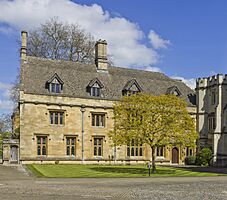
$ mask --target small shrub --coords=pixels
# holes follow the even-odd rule
[[[205,166],[209,166],[212,159],[212,152],[210,148],[205,148],[201,149],[198,153],[196,157],[196,165]]]
[[[194,156],[187,156],[185,159],[185,164],[188,165],[195,165],[196,161],[196,157]]]

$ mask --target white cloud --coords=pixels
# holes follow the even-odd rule
[[[150,42],[155,49],[167,48],[171,43],[169,40],[165,40],[160,37],[162,36],[160,36],[156,33],[154,32],[156,31],[150,30],[148,37],[150,40]]]
[[[160,68],[156,67],[145,67],[144,70],[154,72],[160,72],[161,73],[162,72]]]
[[[170,78],[175,79],[177,79],[182,81],[183,82],[189,87],[192,89],[195,89],[196,87],[196,79],[195,78],[187,79],[186,79],[182,77],[177,76],[173,76]]]
[[[12,1],[2,0],[0,3],[1,12],[0,13],[0,21],[11,28],[20,29],[30,30],[35,27],[44,22],[51,17],[58,16],[60,20],[72,23],[76,23],[78,24],[87,31],[94,35],[96,39],[106,39],[108,42],[109,54],[113,56],[113,61],[116,66],[134,67],[136,66],[140,67],[149,66],[157,63],[159,58],[158,54],[154,48],[163,48],[167,46],[170,42],[162,39],[159,36],[154,39],[152,38],[157,35],[151,31],[149,35],[150,40],[153,41],[153,48],[141,43],[145,36],[146,37],[137,24],[134,23],[120,16],[112,15],[107,11],[104,11],[101,6],[95,4],[91,6],[77,4],[69,0],[16,0]],[[4,32],[4,27],[2,27],[0,32]]]

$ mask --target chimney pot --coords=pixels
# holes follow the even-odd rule
[[[21,61],[26,61],[27,51],[27,32],[25,31],[21,31],[21,48],[20,53]]]
[[[95,61],[97,69],[103,71],[107,71],[108,66],[107,53],[107,44],[106,40],[102,40],[100,39],[96,42],[95,47]]]

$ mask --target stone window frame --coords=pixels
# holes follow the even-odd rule
[[[64,126],[65,124],[65,119],[66,113],[65,115],[65,110],[54,110],[50,109],[49,112],[49,124],[53,126],[53,125],[60,126]],[[57,113],[57,118],[56,116]]]
[[[165,146],[157,146],[156,149],[156,156],[159,157],[165,157]]]
[[[36,155],[40,157],[47,157],[48,155],[48,136],[50,135],[46,134],[35,134],[36,138]],[[40,142],[39,144],[38,140],[39,142],[38,138],[42,139],[40,141]],[[45,143],[43,143],[43,139],[45,138]],[[43,150],[45,146],[45,152],[44,154]],[[40,154],[39,151],[39,147],[40,149]]]
[[[63,89],[63,85],[64,83],[60,78],[56,72],[51,78],[51,79],[47,81],[48,89],[51,94],[58,94],[62,93]]]
[[[215,105],[216,103],[216,97],[217,99],[216,91],[215,90],[211,90],[211,94],[209,95],[211,95],[210,99],[211,101],[211,105]]]
[[[208,115],[208,130],[210,131],[214,131],[216,128],[216,120],[215,113],[212,113]]]
[[[76,149],[77,143],[77,136],[67,135],[65,135],[65,140],[66,152],[66,156],[71,157],[76,157],[77,153]],[[72,154],[72,148],[74,148],[74,154]],[[72,140],[74,140],[74,144],[72,144]],[[69,154],[68,151],[68,147],[69,149]],[[68,142],[69,140],[69,144]]]
[[[122,95],[125,96],[130,96],[136,94],[137,94],[143,91],[141,87],[137,81],[135,80],[137,79],[131,79],[133,80],[129,80],[124,87],[122,91]],[[135,86],[137,90],[132,90],[132,87]]]
[[[106,124],[107,120],[106,122],[107,117],[106,114],[108,113],[104,112],[91,112],[91,126],[94,127],[105,128],[106,126]]]
[[[143,149],[144,151],[143,147],[143,144],[139,144],[139,141],[134,139],[130,140],[132,141],[129,141],[126,147],[126,156],[129,157],[143,157],[143,152],[144,154]]]
[[[193,148],[189,147],[186,147],[185,151],[185,155],[188,156],[193,156],[194,154]]]
[[[103,157],[104,150],[103,152],[104,142],[105,136],[93,136],[92,144],[93,148],[92,147],[93,151],[93,156],[96,157]],[[99,140],[101,143],[98,143]]]
[[[102,88],[104,88],[104,86],[98,78],[94,78],[96,79],[91,80],[87,87],[88,92],[87,90],[88,93],[89,91],[89,95],[92,97],[100,97],[104,96],[102,94]]]

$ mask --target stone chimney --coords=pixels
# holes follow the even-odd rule
[[[21,47],[20,54],[21,61],[26,61],[27,57],[27,32],[26,31],[22,31],[21,34],[21,45],[22,43]]]
[[[97,70],[106,71],[107,71],[108,66],[107,53],[107,44],[106,40],[101,40],[101,39],[97,41],[95,45],[95,62],[96,64]]]

